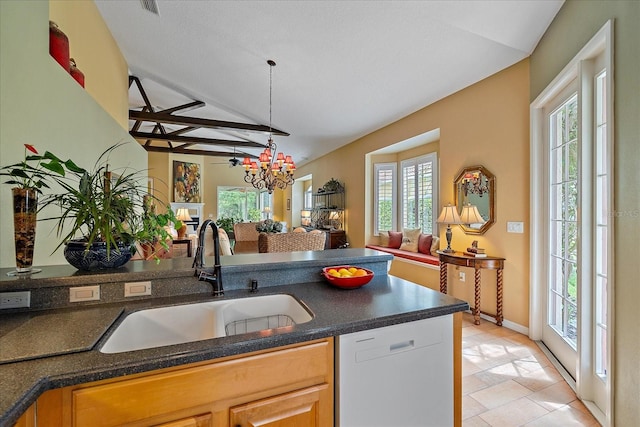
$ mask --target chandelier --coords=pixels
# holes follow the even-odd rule
[[[293,175],[296,168],[291,156],[279,152],[274,159],[274,156],[277,151],[277,147],[272,138],[272,75],[273,67],[277,64],[272,60],[268,60],[267,63],[270,67],[269,100],[269,138],[266,147],[259,157],[258,162],[252,161],[249,157],[245,157],[243,161],[243,165],[245,169],[245,174],[244,181],[251,184],[257,189],[262,190],[266,190],[271,195],[276,187],[283,190],[288,186],[294,184],[294,179]]]
[[[470,194],[476,194],[481,197],[489,191],[489,179],[480,172],[467,172],[464,176],[460,184],[460,188],[466,197]]]

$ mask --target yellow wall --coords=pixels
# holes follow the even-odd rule
[[[23,160],[25,143],[33,144],[41,153],[48,150],[63,158],[71,158],[80,166],[91,167],[106,148],[118,142],[125,141],[131,142],[116,151],[111,158],[112,169],[128,166],[138,169],[147,169],[147,153],[136,143],[113,117],[126,115],[126,108],[109,107],[111,114],[104,111],[102,96],[90,96],[49,54],[49,37],[48,22],[50,18],[48,1],[0,1],[0,157],[2,166]],[[79,9],[71,8],[55,18],[60,23],[73,22],[77,19],[89,20],[81,27],[92,30],[80,35],[68,32],[73,47],[74,40],[82,38],[87,45],[102,46],[111,44],[111,48],[82,53],[82,69],[92,80],[91,67],[99,68],[108,63],[122,63],[122,57],[109,34],[102,31],[105,27],[92,2],[68,2]],[[11,186],[2,184],[0,188],[0,248],[0,267],[14,267],[13,223],[6,218],[11,218]],[[61,249],[51,255],[59,241],[52,229],[53,223],[40,221],[37,226],[34,265],[47,265],[66,264]],[[117,94],[109,94],[104,99],[128,99],[125,89]],[[116,80],[126,79],[126,66],[110,76]],[[41,213],[40,218],[56,213],[51,211]],[[109,82],[101,82],[109,87]]]
[[[70,56],[75,59],[77,66],[85,74],[85,89],[98,103],[107,112],[124,128],[128,130],[128,66],[117,45],[93,1],[87,1],[51,0],[49,4],[49,19],[56,22],[69,39]]]
[[[613,286],[615,290],[613,295],[615,308],[611,314],[615,325],[613,390],[614,400],[614,425],[619,426],[638,425],[640,418],[640,407],[637,400],[640,395],[640,339],[638,315],[640,264],[637,259],[638,236],[640,232],[640,192],[638,188],[640,177],[640,93],[640,1],[578,1],[570,0],[565,3],[531,56],[531,81],[530,100],[535,99],[548,84],[609,19],[614,19],[614,179],[614,200],[615,212],[609,217],[614,223],[614,250],[615,270]]]
[[[363,247],[371,234],[371,209],[367,209],[365,200],[366,188],[370,188],[371,173],[366,167],[366,154],[381,148],[439,128],[440,132],[439,148],[440,208],[453,199],[453,180],[464,166],[483,165],[496,175],[496,223],[482,236],[465,235],[458,227],[453,230],[452,246],[458,250],[466,248],[475,240],[490,253],[507,258],[505,269],[504,312],[506,320],[528,327],[529,297],[528,277],[529,249],[528,216],[529,204],[529,61],[525,60],[490,77],[310,163],[299,168],[299,175],[312,174],[314,182],[325,182],[332,177],[345,182],[346,192],[346,230],[348,239],[353,247]],[[483,275],[483,310],[495,312],[495,272],[485,271]],[[450,288],[455,296],[472,301],[472,271],[468,271],[465,286],[453,280]],[[525,223],[525,234],[506,234],[506,221],[521,221]],[[440,237],[444,239],[445,228],[441,226]],[[435,287],[434,283],[426,283],[430,287]]]

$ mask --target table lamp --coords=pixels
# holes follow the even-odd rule
[[[482,224],[486,221],[482,217],[477,208],[477,206],[469,204],[464,205],[460,214],[460,219],[462,224]]]
[[[176,219],[180,220],[183,224],[181,228],[177,230],[178,234],[178,239],[184,239],[186,236],[187,229],[187,225],[184,221],[190,221],[193,219],[190,217],[189,210],[186,208],[178,208],[177,212],[176,213]]]
[[[451,224],[460,224],[462,223],[459,215],[455,206],[449,204],[443,208],[437,222],[443,224],[447,224],[446,236],[447,242],[447,248],[442,252],[449,253],[455,252],[452,250],[450,245],[452,237]]]

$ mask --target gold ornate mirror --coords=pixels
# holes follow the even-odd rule
[[[491,226],[495,221],[495,189],[496,181],[494,175],[482,166],[474,166],[465,168],[459,173],[454,182],[454,195],[458,212],[461,216],[461,219],[464,223],[460,225],[463,230],[466,234],[484,234]]]

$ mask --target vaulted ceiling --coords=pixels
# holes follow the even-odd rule
[[[562,5],[563,0],[433,1],[198,1],[157,0],[125,1],[97,0],[96,4],[130,67],[130,74],[139,79],[155,112],[200,101],[205,105],[169,113],[179,116],[265,126],[269,125],[269,58],[278,64],[273,69],[272,126],[290,136],[273,136],[281,151],[291,154],[299,166],[481,80],[529,56]],[[212,151],[231,158],[234,149],[255,155],[261,151],[260,146],[250,147],[248,143],[266,144],[267,135],[261,129],[206,126],[186,130],[184,125],[166,123],[161,127],[165,133],[224,141],[217,144],[171,141],[171,147]],[[130,88],[130,109],[140,111],[146,104],[136,84]],[[161,132],[153,120],[139,123],[138,132]],[[167,141],[150,142],[155,147],[166,146]]]

